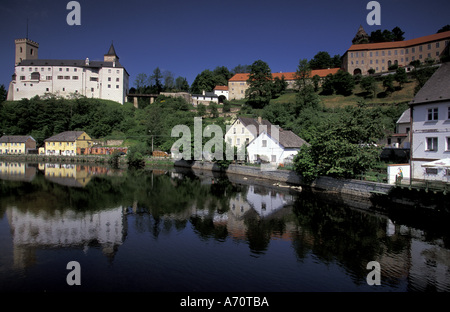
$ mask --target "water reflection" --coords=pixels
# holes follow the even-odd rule
[[[45,251],[53,250],[64,251],[82,250],[83,254],[90,256],[92,250],[99,250],[109,263],[119,268],[116,272],[104,267],[92,256],[93,266],[114,275],[119,271],[131,274],[143,273],[142,278],[136,277],[134,282],[148,287],[144,272],[134,272],[135,267],[143,271],[156,265],[163,271],[159,283],[168,283],[166,274],[181,273],[176,276],[182,291],[190,282],[186,276],[197,275],[208,280],[204,261],[215,258],[214,267],[228,269],[221,279],[220,286],[213,283],[215,287],[244,287],[248,289],[259,289],[263,283],[268,291],[334,290],[343,291],[353,290],[370,291],[384,290],[405,291],[450,291],[450,247],[448,230],[433,221],[429,223],[417,221],[411,225],[409,219],[401,215],[379,214],[358,202],[358,209],[342,203],[350,200],[306,192],[300,193],[276,187],[267,181],[252,182],[236,176],[225,177],[206,172],[159,169],[144,171],[114,170],[110,168],[75,164],[27,164],[1,163],[0,220],[6,218],[12,240],[0,240],[0,249],[5,251],[0,259],[0,282],[4,278],[5,284],[0,283],[0,287],[13,287],[6,283],[8,274],[12,274],[11,280],[21,280],[12,273],[5,274],[8,262],[4,258],[10,256],[13,264],[11,269],[40,268],[51,260],[45,258]],[[367,263],[371,261],[377,261],[381,264],[382,288],[372,288],[366,284]],[[114,276],[127,291],[134,290],[125,277]],[[187,246],[196,252],[173,257]],[[229,267],[230,260],[237,261],[236,266]],[[151,252],[136,256],[150,247]],[[12,242],[11,254],[5,252]],[[125,261],[128,257],[133,259],[133,265]]]

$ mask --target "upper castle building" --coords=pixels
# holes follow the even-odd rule
[[[37,95],[42,96],[46,94],[53,94],[64,97],[78,94],[90,98],[106,99],[118,102],[122,104],[125,102],[129,87],[129,75],[125,68],[119,63],[119,58],[116,53],[113,44],[104,56],[103,61],[90,61],[89,58],[80,60],[39,59],[38,54],[39,44],[29,39],[15,39],[15,71],[9,87],[7,100],[19,100],[25,98],[31,98]]]
[[[351,46],[345,53],[342,58],[342,65],[343,69],[353,75],[358,74],[367,75],[370,69],[374,69],[376,73],[387,72],[390,66],[396,64],[399,66],[406,67],[413,61],[417,61],[423,62],[428,59],[440,62],[440,57],[448,53],[450,37],[450,31],[443,32],[408,40],[401,41],[374,43],[364,43],[368,37],[364,30],[360,27],[355,37]]]

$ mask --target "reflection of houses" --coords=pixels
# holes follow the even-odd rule
[[[32,181],[36,173],[36,168],[26,163],[16,162],[0,162],[0,179],[8,180],[23,181]]]
[[[14,264],[16,267],[23,268],[32,264],[35,257],[35,250],[47,248],[82,247],[87,251],[88,246],[94,245],[100,245],[104,254],[108,256],[114,256],[116,247],[123,243],[126,233],[126,224],[122,211],[122,207],[99,211],[51,210],[51,212],[44,210],[23,211],[15,207],[9,207],[6,211],[11,231],[14,251]]]
[[[76,187],[84,187],[88,184],[92,177],[92,174],[89,169],[91,167],[81,165],[73,164],[45,164],[45,178],[55,183],[67,186]]]
[[[0,154],[27,154],[31,150],[36,150],[36,142],[34,138],[30,136],[23,136],[5,135],[0,138]]]
[[[45,144],[45,149],[46,155],[56,155],[71,156],[83,154],[87,154],[89,149],[92,145],[92,139],[86,132],[82,131],[66,131],[51,137],[44,140]]]
[[[447,181],[450,175],[450,164],[437,165],[424,167],[430,162],[440,160],[449,160],[450,156],[450,89],[448,85],[450,78],[450,63],[443,63],[433,75],[419,91],[411,102],[410,105],[412,119],[411,128],[411,179],[420,179]]]

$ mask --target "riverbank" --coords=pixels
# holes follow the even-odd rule
[[[218,174],[224,174],[231,180],[236,179],[236,176],[240,176],[241,181],[247,179],[250,181],[256,180],[258,184],[265,180],[277,187],[284,187],[297,191],[306,190],[323,194],[329,194],[336,195],[341,198],[344,202],[352,202],[351,206],[367,207],[368,203],[373,209],[387,213],[393,212],[386,210],[386,207],[392,207],[392,203],[397,204],[396,211],[401,211],[408,214],[450,213],[450,203],[449,199],[450,195],[443,193],[428,192],[424,189],[412,189],[397,187],[391,184],[350,179],[339,179],[328,177],[320,177],[310,184],[305,183],[300,175],[293,171],[276,169],[274,170],[265,170],[257,167],[232,164],[226,169],[221,168],[217,164],[209,162],[193,161],[190,162],[182,160],[174,162],[175,168],[182,168],[193,171],[196,175],[200,171],[208,171]]]

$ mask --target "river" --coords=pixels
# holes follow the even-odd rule
[[[277,187],[268,181],[256,181],[242,177],[228,177],[206,172],[199,173],[175,168],[156,168],[137,171],[79,164],[22,163],[0,162],[0,291],[17,292],[197,292],[450,292],[450,231],[445,216],[436,219],[414,218],[405,212],[393,214],[380,212],[372,208],[370,202],[359,201],[354,198],[344,199],[306,190],[301,191]],[[380,272],[376,271],[369,263],[379,264]]]

